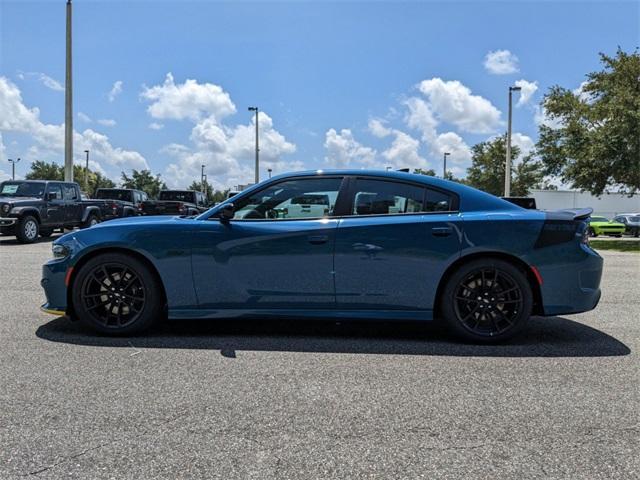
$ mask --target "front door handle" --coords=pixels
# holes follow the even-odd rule
[[[450,236],[453,232],[452,228],[448,227],[435,227],[433,228],[432,229],[432,235],[438,237],[445,237]]]
[[[312,235],[308,237],[309,244],[310,243],[314,245],[318,245],[326,243],[328,240],[328,235]]]

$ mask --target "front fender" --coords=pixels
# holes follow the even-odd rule
[[[26,206],[28,207],[15,207],[10,211],[9,216],[14,217],[22,217],[25,215],[31,215],[35,217],[41,223],[42,220],[40,212],[36,207],[32,207]]]
[[[99,207],[95,206],[87,206],[84,211],[83,214],[81,221],[83,223],[85,223],[91,214],[94,213],[100,218],[102,217],[101,211],[100,211]]]

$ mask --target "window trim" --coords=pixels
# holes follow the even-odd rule
[[[384,176],[366,175],[351,175],[347,195],[347,213],[341,216],[343,218],[361,218],[384,217],[389,217],[415,215],[431,215],[459,213],[459,196],[455,192],[420,182],[416,182],[408,180],[383,177]],[[358,180],[372,180],[400,184],[404,184],[416,187],[422,187],[425,191],[425,197],[422,203],[426,202],[426,198],[429,190],[431,190],[451,196],[451,209],[445,211],[423,212],[399,213],[373,214],[362,215],[352,214],[356,191],[356,184]]]
[[[263,219],[257,219],[233,218],[229,220],[232,222],[263,222],[267,221],[276,222],[299,221],[315,221],[325,219],[336,219],[343,216],[336,213],[342,211],[343,205],[346,199],[342,198],[346,196],[346,187],[348,184],[349,175],[331,174],[333,175],[315,175],[299,176],[284,178],[267,184],[262,188],[243,195],[242,193],[231,198],[242,200],[245,196],[258,194],[263,191],[279,184],[291,181],[298,180],[338,179],[342,179],[337,196],[333,215],[318,217],[296,218],[272,219],[267,218]],[[220,218],[217,212],[206,218],[208,220]],[[233,200],[229,203],[235,203]]]

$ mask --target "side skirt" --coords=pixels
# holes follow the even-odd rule
[[[240,319],[279,318],[287,318],[298,319],[302,318],[317,319],[355,319],[392,320],[406,320],[429,321],[433,320],[433,312],[429,310],[317,310],[292,309],[169,309],[167,317],[171,320],[196,319],[225,319],[236,318]]]

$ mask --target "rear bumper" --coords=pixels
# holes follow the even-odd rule
[[[601,296],[600,284],[603,267],[603,259],[593,250],[589,246],[582,245],[579,252],[566,253],[560,262],[537,266],[544,281],[540,288],[544,315],[550,316],[564,314],[580,313],[594,309],[597,305]]]
[[[46,299],[46,303],[41,308],[44,312],[60,315],[65,315],[67,310],[67,288],[65,284],[65,278],[67,271],[67,267],[66,262],[55,261],[51,261],[44,264],[42,268],[42,274],[41,285],[44,291]]]

